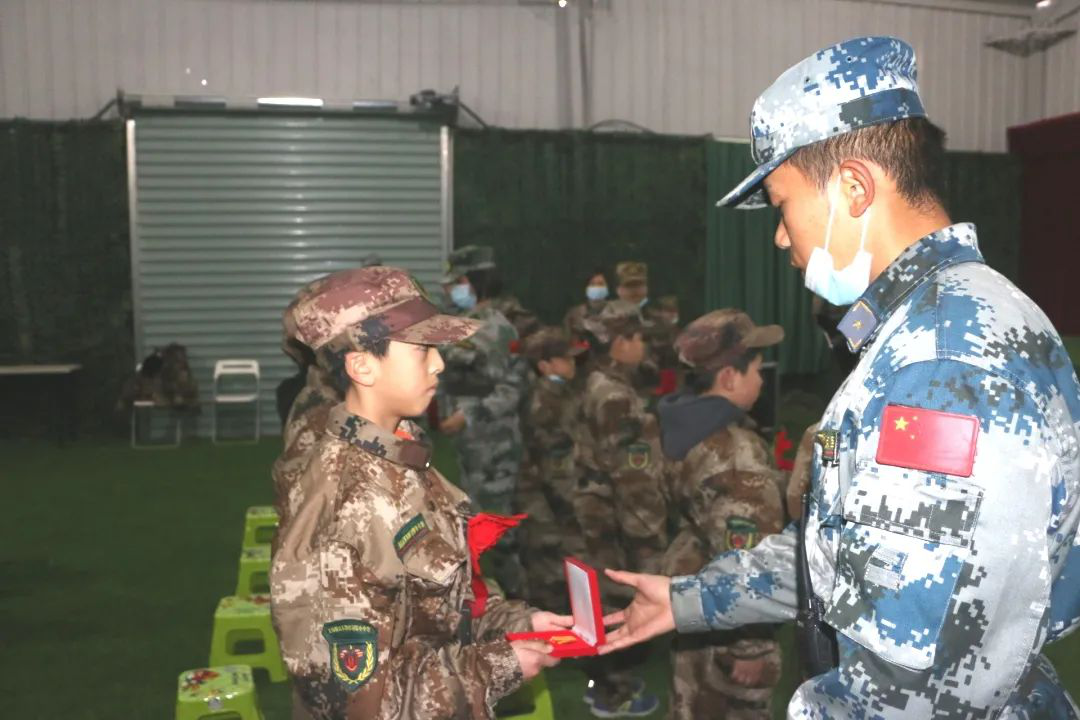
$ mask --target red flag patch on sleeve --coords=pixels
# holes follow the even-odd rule
[[[973,470],[979,426],[978,417],[889,404],[884,410],[876,459],[879,464],[947,474],[970,478]]]

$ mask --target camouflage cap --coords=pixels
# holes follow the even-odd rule
[[[586,345],[572,342],[571,338],[563,328],[552,326],[544,326],[532,333],[524,340],[522,350],[523,354],[532,361],[548,360],[559,357],[576,357],[587,349]]]
[[[859,37],[823,49],[785,71],[755,102],[750,117],[752,158],[759,167],[718,202],[719,206],[753,209],[768,205],[761,186],[766,177],[801,147],[870,125],[926,115],[917,89],[915,53],[909,44],[892,37]]]
[[[391,339],[407,343],[431,345],[454,343],[469,337],[482,325],[477,321],[440,314],[420,282],[403,270],[388,266],[371,266],[333,273],[312,283],[307,295],[294,304],[292,312],[296,338],[315,350],[339,337],[347,337],[350,341]]]
[[[689,366],[708,369],[717,369],[730,365],[750,349],[767,347],[780,343],[784,337],[784,330],[780,325],[756,326],[748,315],[740,310],[728,308],[711,312],[695,320],[678,335],[674,345],[681,361]]]
[[[470,245],[452,250],[448,256],[446,272],[443,279],[443,283],[451,283],[467,273],[477,270],[488,270],[496,268],[493,247]]]
[[[647,284],[648,278],[648,267],[646,263],[634,261],[625,261],[617,264],[615,270],[618,285]]]
[[[324,280],[326,276],[323,276],[301,287],[294,296],[283,312],[282,319],[282,350],[298,363],[302,365],[308,360],[304,359],[302,346],[307,344],[298,338],[296,322],[294,313],[296,306],[310,298],[314,292]]]
[[[585,318],[582,323],[585,329],[603,343],[608,344],[617,336],[641,332],[651,327],[651,323],[644,320],[638,304],[621,300],[612,300],[604,304],[600,311]]]
[[[657,299],[657,305],[660,310],[664,311],[677,313],[679,310],[679,300],[677,296],[671,295],[663,296]]]

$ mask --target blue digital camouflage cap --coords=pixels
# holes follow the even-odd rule
[[[721,206],[754,209],[767,205],[761,182],[800,147],[866,126],[926,115],[917,89],[915,53],[909,44],[892,37],[861,37],[846,41],[817,52],[787,70],[756,100],[750,116],[752,158],[759,167],[716,204]]]

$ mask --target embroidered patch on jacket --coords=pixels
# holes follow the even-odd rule
[[[880,464],[965,477],[972,476],[976,453],[979,425],[978,417],[898,405],[888,405],[883,412],[876,460]]]
[[[632,469],[639,470],[643,469],[649,466],[651,459],[651,449],[648,443],[635,443],[628,446],[627,451],[627,466]]]
[[[425,519],[422,514],[417,514],[404,525],[395,535],[393,541],[395,550],[398,556],[403,559],[405,554],[418,542],[430,532],[430,530]]]
[[[350,693],[363,686],[373,676],[378,664],[377,632],[373,625],[362,620],[344,619],[323,624],[322,635],[328,644],[332,674]]]
[[[732,550],[748,549],[755,546],[759,540],[760,534],[756,523],[747,518],[733,517],[727,520],[725,534],[725,549]]]

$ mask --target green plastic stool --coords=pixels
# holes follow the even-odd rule
[[[258,706],[255,687],[250,667],[246,665],[228,665],[218,667],[202,668],[184,671],[179,677],[175,720],[262,720],[263,716]]]
[[[242,549],[239,564],[238,580],[235,594],[240,597],[246,597],[258,594],[264,594],[269,592],[269,574],[271,559],[271,554],[269,546],[259,546]]]
[[[271,619],[269,595],[255,595],[248,598],[233,596],[222,597],[215,612],[210,655],[210,666],[241,664],[266,670],[271,681],[280,682],[288,679]],[[255,649],[247,651],[249,645]]]
[[[245,519],[245,527],[243,543],[244,548],[263,546],[269,546],[279,521],[276,510],[271,506],[253,506],[248,508]]]
[[[505,698],[496,709],[497,717],[503,720],[554,720],[553,704],[544,673],[542,671],[538,676],[509,697]],[[515,714],[511,708],[531,705],[533,711]],[[502,706],[506,707],[508,712],[499,712]]]

